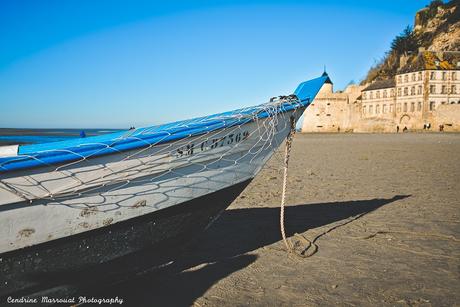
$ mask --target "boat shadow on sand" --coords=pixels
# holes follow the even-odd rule
[[[256,261],[257,256],[245,254],[257,249],[280,241],[279,220],[279,208],[268,208],[259,207],[254,208],[226,210],[216,222],[205,232],[196,238],[181,254],[180,258],[174,263],[164,268],[133,277],[110,287],[95,289],[88,294],[100,297],[121,297],[128,305],[147,306],[153,303],[157,306],[189,306],[219,280],[247,266]],[[409,196],[398,195],[391,198],[325,203],[293,205],[286,207],[286,232],[288,236],[344,220],[343,226],[351,218],[357,219],[378,208]]]

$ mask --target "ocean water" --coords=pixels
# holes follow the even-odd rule
[[[120,131],[120,129],[16,129],[0,128],[0,146],[4,145],[21,144],[33,144],[68,140],[74,138],[80,138],[81,131],[84,131],[86,136],[92,136],[106,134]]]

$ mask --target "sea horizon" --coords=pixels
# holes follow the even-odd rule
[[[74,138],[80,138],[83,130],[85,136],[93,136],[111,133],[123,130],[125,129],[103,128],[0,128],[0,146],[11,145],[20,145],[62,141]]]

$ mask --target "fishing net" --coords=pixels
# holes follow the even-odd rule
[[[86,231],[151,213],[247,182],[256,175],[292,130],[295,123],[327,79],[327,75],[300,84],[293,95],[273,98],[268,102],[257,106],[163,125],[134,129],[98,136],[72,139],[66,141],[17,146],[15,154],[11,154],[11,147],[0,150],[0,232],[5,238],[0,244],[0,251],[7,251]]]
[[[0,203],[23,201],[47,200],[51,202],[68,201],[73,196],[114,196],[114,191],[131,188],[137,184],[155,183],[157,187],[152,192],[163,187],[169,187],[163,193],[178,194],[179,189],[193,189],[192,194],[199,194],[215,188],[219,185],[224,186],[253,177],[277,148],[290,129],[290,116],[297,116],[301,114],[295,110],[303,107],[295,95],[279,97],[268,103],[255,107],[163,125],[130,130],[119,133],[95,137],[76,139],[68,141],[22,146],[17,156],[0,158]],[[111,204],[120,206],[132,196],[127,196]],[[90,206],[94,204],[79,202],[83,205]]]

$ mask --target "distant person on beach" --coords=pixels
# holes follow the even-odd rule
[[[85,138],[86,136],[86,134],[83,129],[81,132],[80,130],[80,136],[81,138]]]
[[[405,126],[403,129],[403,132],[407,132],[408,130],[409,129]]]
[[[398,124],[396,128],[396,129],[397,132],[398,134],[400,129]]]

